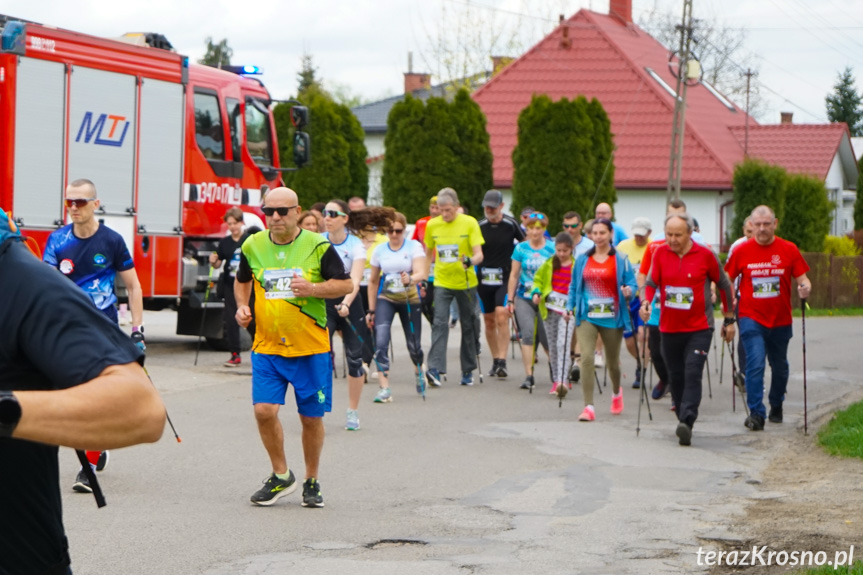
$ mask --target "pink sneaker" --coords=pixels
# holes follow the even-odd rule
[[[579,421],[586,422],[595,421],[595,412],[592,406],[586,406],[580,415],[578,419]]]
[[[549,394],[554,395],[556,394],[558,386],[562,384],[556,382],[554,383],[553,383],[550,391]]]
[[[623,410],[623,395],[621,390],[617,396],[612,396],[611,410],[610,410],[613,415],[619,415]]]

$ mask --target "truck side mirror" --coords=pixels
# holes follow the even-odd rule
[[[291,120],[292,124],[298,131],[307,125],[309,121],[309,112],[308,107],[296,105],[291,108]]]
[[[308,133],[297,131],[294,136],[293,151],[294,161],[298,168],[310,162],[310,137]]]

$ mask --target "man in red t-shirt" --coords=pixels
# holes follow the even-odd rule
[[[721,298],[726,319],[721,332],[726,342],[734,338],[734,320],[730,304],[732,300],[731,283],[722,269],[716,256],[710,249],[692,241],[693,221],[686,213],[667,216],[665,223],[666,244],[658,246],[653,253],[651,269],[647,275],[641,313],[643,321],[648,321],[654,296],[658,290],[661,309],[659,328],[662,334],[661,349],[666,364],[677,415],[679,421],[676,432],[680,445],[690,445],[693,425],[698,415],[702,392],[702,373],[712,340],[713,326],[713,306],[711,300],[711,282],[715,282]]]
[[[772,209],[762,205],[752,210],[751,219],[755,240],[739,245],[726,265],[726,271],[733,282],[740,275],[739,325],[741,338],[746,355],[746,381],[747,397],[750,413],[745,422],[746,427],[754,431],[764,430],[765,408],[763,402],[763,383],[766,357],[771,366],[772,376],[768,399],[771,407],[768,418],[771,422],[781,423],[783,419],[782,408],[789,375],[787,348],[792,335],[791,278],[796,279],[799,297],[806,300],[811,290],[811,284],[806,274],[810,270],[799,250],[793,243],[775,236],[775,230],[778,222]]]

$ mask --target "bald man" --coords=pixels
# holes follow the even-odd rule
[[[302,427],[302,442],[306,469],[302,503],[304,507],[319,508],[324,506],[318,479],[318,467],[324,439],[323,414],[332,410],[332,375],[325,298],[341,297],[353,291],[353,283],[334,247],[322,235],[299,228],[298,222],[301,211],[296,193],[289,188],[281,187],[268,191],[263,208],[268,229],[249,237],[243,244],[236,280],[237,322],[245,328],[252,319],[249,301],[253,286],[255,291],[255,318],[257,326],[252,352],[252,399],[260,436],[271,461],[272,473],[264,482],[264,486],[251,496],[252,504],[268,506],[297,489],[296,479],[286,462],[282,427],[278,415],[280,405],[284,405],[288,385],[292,384]]]
[[[612,239],[612,245],[616,247],[621,241],[628,239],[628,235],[621,225],[613,221],[613,212],[611,206],[607,203],[603,202],[603,203],[598,204],[595,210],[595,219],[604,218],[612,222],[612,225],[614,232]]]

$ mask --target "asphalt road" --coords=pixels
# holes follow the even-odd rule
[[[668,398],[651,403],[653,421],[643,409],[640,436],[636,437],[639,392],[630,388],[635,361],[624,359],[625,410],[621,416],[609,415],[611,386],[597,400],[597,421],[587,424],[575,421],[582,408],[581,390],[574,388],[561,409],[548,391],[546,359],[539,361],[537,390],[531,395],[518,388],[523,376],[520,360],[509,359],[511,377],[463,388],[452,379],[439,389],[430,389],[425,403],[418,397],[401,334],[396,335],[392,404],[372,404],[377,385],[366,385],[360,409],[361,431],[345,432],[346,379],[335,379],[334,410],[325,419],[327,435],[320,477],[326,508],[314,510],[300,507],[300,490],[267,509],[252,506],[248,500],[271,470],[251,411],[249,354],[240,369],[222,367],[227,354],[202,349],[198,366],[193,366],[196,340],[173,335],[174,314],[147,312],[148,367],[183,441],[178,445],[168,427],[159,443],[113,451],[108,469],[99,475],[109,504],[98,510],[92,496],[71,492],[78,464],[71,449],[61,449],[61,477],[66,525],[75,575],[137,574],[263,575],[297,573],[442,575],[446,574],[693,573],[706,569],[696,565],[696,552],[705,539],[721,539],[752,498],[763,496],[756,485],[772,454],[754,447],[752,433],[743,427],[743,405],[732,413],[730,363],[725,357],[723,383],[711,372],[713,400],[705,393],[691,448],[680,447],[674,434],[676,423]],[[807,320],[809,421],[859,395],[861,318],[820,318]],[[798,319],[791,345],[791,378],[783,425],[769,424],[763,434],[777,438],[802,433],[803,413],[801,339]],[[282,413],[289,462],[299,479],[304,473],[295,405],[290,398]],[[450,331],[449,373],[457,373],[459,329]],[[487,371],[491,363],[487,350],[481,360]],[[711,371],[720,355],[710,354]]]

